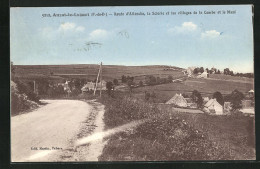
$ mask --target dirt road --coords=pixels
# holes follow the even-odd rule
[[[11,157],[12,162],[29,161],[52,161],[51,154],[61,151],[67,148],[70,142],[79,132],[80,126],[85,119],[89,116],[91,108],[92,106],[83,101],[73,100],[45,100],[48,104],[32,112],[13,117],[11,119]]]

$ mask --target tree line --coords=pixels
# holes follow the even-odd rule
[[[242,101],[245,97],[245,95],[241,92],[236,89],[229,94],[223,97],[223,95],[218,91],[214,93],[213,92],[212,98],[217,100],[216,101],[221,105],[224,106],[224,102],[230,102],[231,104],[232,110],[234,111],[242,108]],[[196,90],[194,90],[191,95],[192,96],[188,96],[188,95],[184,93],[181,95],[185,98],[190,98],[197,104],[198,108],[203,108],[203,99],[200,93]]]
[[[205,68],[205,69],[202,67],[198,67],[194,69],[193,72],[195,74],[206,72],[209,74],[221,74],[221,71],[219,69],[212,67],[214,68],[208,69],[210,68]],[[223,70],[223,74],[226,75],[235,76],[244,77],[253,78],[254,76],[254,74],[252,73],[234,73],[231,69],[227,68],[226,68]]]

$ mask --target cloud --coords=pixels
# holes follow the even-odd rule
[[[220,32],[218,32],[215,30],[210,30],[208,31],[202,32],[201,34],[201,38],[216,38],[220,36]]]
[[[58,35],[63,34],[63,35],[68,34],[66,35],[71,36],[75,33],[83,32],[85,31],[85,27],[81,26],[78,26],[74,23],[70,22],[67,22],[60,24],[59,27],[53,28],[55,27],[44,27],[39,29],[39,32],[41,36],[45,38],[52,39],[57,38]]]
[[[181,34],[190,33],[196,31],[198,26],[192,22],[183,22],[181,26],[176,26],[167,30],[169,31],[167,32],[172,33]]]
[[[78,26],[75,30],[78,32],[83,32],[85,29],[86,28],[82,26]]]
[[[74,23],[70,22],[65,22],[67,23],[63,23],[59,26],[58,31],[61,32],[65,32],[69,31],[76,32],[81,32],[85,30],[86,29],[82,26],[78,26]]]
[[[92,40],[105,39],[111,34],[111,33],[106,30],[102,29],[97,29],[93,31],[89,34],[89,38]]]

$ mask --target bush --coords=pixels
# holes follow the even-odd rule
[[[191,97],[194,102],[197,103],[198,107],[201,108],[203,103],[203,100],[201,94],[196,90],[195,89],[192,93]]]
[[[35,94],[30,95],[31,94],[30,92],[28,97],[25,93],[23,93],[21,94],[18,89],[18,87],[12,80],[11,82],[11,113],[12,117],[14,115],[20,114],[20,113],[30,109],[38,107],[38,104],[35,102],[28,100],[29,98],[33,100],[39,100],[39,98],[34,98],[35,96]]]
[[[118,85],[118,80],[116,79],[113,80],[114,85],[118,86],[116,85]]]
[[[105,98],[106,102],[102,102],[107,105],[106,108],[106,112],[104,116],[104,120],[107,127],[114,127],[119,125],[124,124],[133,120],[137,120],[154,117],[158,111],[157,107],[151,104],[144,102],[141,100],[135,99],[131,97],[127,96],[125,97],[118,97],[117,99],[111,100],[112,99],[108,100]]]
[[[16,83],[19,94],[23,94],[27,95],[29,100],[39,103],[39,99],[40,99],[33,91],[32,87],[27,83],[22,82],[18,80],[14,83]]]
[[[157,112],[161,116],[151,116],[147,122],[139,126],[131,133],[120,133],[110,138],[109,142],[103,150],[103,154],[100,158],[100,160],[111,160],[115,161],[119,160],[142,161],[161,161],[184,160],[222,160],[233,159],[230,155],[229,151],[209,140],[207,134],[204,133],[197,130],[192,127],[185,121],[180,118],[173,116],[170,117],[162,112]],[[150,112],[147,109],[146,112]]]

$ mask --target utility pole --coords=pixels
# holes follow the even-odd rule
[[[96,83],[94,91],[94,95],[95,95],[97,87],[99,77],[101,69],[101,66],[102,62],[101,62],[99,70],[96,81]]]
[[[100,98],[102,94],[102,63],[101,61],[100,68],[100,85],[101,83],[100,88]]]
[[[36,95],[36,83],[34,79],[33,83],[34,81],[34,92]]]

